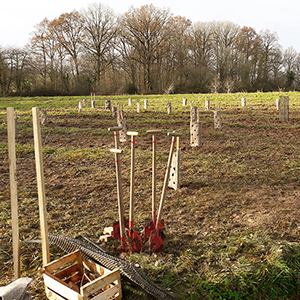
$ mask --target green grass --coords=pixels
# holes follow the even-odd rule
[[[141,230],[144,219],[150,217],[151,187],[151,138],[145,134],[148,129],[162,128],[164,134],[158,137],[157,163],[158,167],[158,198],[160,192],[169,150],[169,138],[164,135],[173,130],[182,132],[181,181],[181,190],[168,191],[164,213],[167,231],[166,242],[163,252],[152,255],[145,253],[130,255],[126,259],[140,265],[143,271],[151,280],[172,291],[178,299],[300,299],[300,274],[299,219],[296,208],[285,204],[296,200],[299,194],[300,180],[300,143],[299,139],[300,119],[300,93],[290,93],[290,122],[280,123],[275,101],[281,93],[237,94],[211,94],[131,96],[134,105],[128,106],[128,96],[96,96],[96,110],[91,109],[87,95],[87,106],[82,113],[77,113],[79,97],[0,98],[0,153],[3,157],[0,172],[2,188],[0,192],[0,228],[3,240],[0,246],[0,285],[8,284],[12,274],[11,258],[10,215],[7,144],[6,107],[15,106],[18,120],[16,146],[18,172],[24,175],[18,182],[22,241],[36,237],[39,233],[37,192],[35,183],[34,154],[31,109],[36,106],[47,110],[50,122],[42,128],[43,149],[47,194],[47,211],[49,215],[49,227],[52,232],[67,233],[71,236],[82,234],[89,236],[94,240],[102,234],[103,227],[110,226],[117,214],[114,159],[109,149],[114,147],[113,134],[106,129],[116,125],[116,121],[104,107],[104,99],[111,99],[114,105],[123,105],[128,130],[138,131],[136,161],[136,222]],[[34,277],[38,282],[33,289],[36,299],[43,299],[43,289],[38,268],[41,264],[41,254],[36,248],[22,244],[22,257],[23,275]],[[198,148],[189,147],[190,104],[199,106],[202,125],[202,146]],[[122,172],[126,209],[128,210],[128,196],[130,176],[130,143],[123,143]],[[213,111],[204,111],[205,100],[210,100],[212,107],[222,106],[223,130],[213,130]],[[124,284],[124,299],[145,299],[144,293]],[[60,251],[51,248],[52,260],[61,255]],[[166,105],[169,100],[172,104],[172,114],[168,115]],[[264,224],[265,216],[275,219],[271,225]],[[246,97],[247,107],[241,108],[241,97]],[[136,101],[140,101],[141,114],[136,113]],[[145,97],[149,102],[147,111],[142,107]],[[182,97],[188,98],[188,106],[182,106]]]

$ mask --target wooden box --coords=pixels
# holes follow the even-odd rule
[[[49,300],[88,300],[120,300],[122,296],[120,272],[117,268],[111,271],[91,261],[82,258],[80,250],[73,252],[45,265],[43,269],[43,273],[46,295]]]

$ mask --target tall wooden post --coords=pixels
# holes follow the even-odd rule
[[[44,179],[43,161],[42,154],[42,146],[40,126],[39,108],[37,107],[32,108],[33,120],[34,145],[35,151],[36,170],[37,178],[38,195],[39,203],[40,224],[41,230],[42,250],[43,266],[50,262],[49,242],[48,237],[46,202],[45,192]]]
[[[18,200],[17,189],[16,166],[16,158],[15,141],[16,129],[15,122],[14,107],[7,107],[7,122],[8,144],[9,165],[10,173],[10,183],[11,205],[12,231],[13,249],[14,274],[14,278],[17,279],[21,277],[20,262],[20,254],[19,237],[18,214]]]

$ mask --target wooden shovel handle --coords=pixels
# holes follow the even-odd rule
[[[129,228],[132,229],[133,229],[133,224],[134,216],[133,218],[134,202],[134,184],[135,168],[134,170],[135,162],[135,136],[139,135],[138,134],[138,132],[127,132],[127,135],[131,135],[131,164],[130,183],[130,201],[129,220]]]
[[[110,152],[119,154],[123,153],[123,150],[119,149],[110,149]]]
[[[127,131],[129,132],[125,133],[130,136],[138,136],[138,132]]]
[[[182,136],[182,133],[170,132],[168,132],[167,135],[170,136],[179,137],[177,136]]]
[[[108,131],[118,131],[122,130],[122,127],[112,127],[108,128]]]
[[[114,153],[115,153],[116,176],[117,184],[118,207],[119,216],[120,234],[121,240],[125,237],[125,233],[124,214],[124,209],[123,196],[122,183],[121,176],[120,157],[119,158],[121,152],[122,154],[122,150],[118,149],[111,149],[110,151]]]
[[[152,134],[153,135],[162,133],[162,130],[149,130],[148,129],[147,134]]]
[[[157,217],[156,229],[157,227],[158,229],[159,221],[161,218],[164,204],[166,193],[169,177],[171,164],[172,160],[173,153],[175,148],[175,137],[173,134],[172,138],[170,150],[167,167],[165,176],[164,181],[162,193],[160,201],[159,209]]]
[[[116,147],[118,150],[119,146],[118,132],[117,134],[117,132],[123,129],[121,128],[123,127],[112,127],[108,128],[108,131],[114,131],[115,149]]]

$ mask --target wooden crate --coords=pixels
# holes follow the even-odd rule
[[[43,273],[46,295],[48,299],[53,300],[105,300],[120,300],[122,296],[120,272],[117,268],[111,271],[91,261],[82,258],[80,250],[77,250],[54,261],[49,263],[43,267]]]

